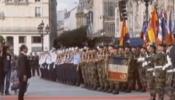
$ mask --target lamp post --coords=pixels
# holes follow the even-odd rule
[[[49,32],[50,29],[48,25],[46,27],[44,26],[44,22],[42,21],[38,26],[38,31],[41,37],[42,47],[42,51],[44,51],[44,36],[50,33]]]

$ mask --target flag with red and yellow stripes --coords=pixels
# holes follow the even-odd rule
[[[125,20],[122,22],[121,34],[120,39],[120,46],[125,46],[126,42],[129,38],[129,33],[127,24]]]

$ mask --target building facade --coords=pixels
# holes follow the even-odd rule
[[[64,30],[64,23],[65,15],[67,12],[67,10],[59,10],[57,13],[57,35],[59,36]]]
[[[115,34],[115,14],[116,2],[118,1],[114,0],[94,0],[93,3],[93,21],[94,19],[93,24],[93,31],[92,35],[95,36],[102,36],[113,37]]]
[[[70,31],[76,29],[77,29],[77,21],[76,17],[77,11],[77,7],[75,7],[69,11],[66,12],[64,20],[64,31]]]
[[[38,25],[43,21],[45,26],[48,25],[49,25],[50,29],[49,28],[49,33],[43,37],[44,51],[50,50],[51,42],[52,37],[56,34],[55,26],[56,28],[54,21],[53,23],[53,19],[56,23],[55,13],[56,14],[53,9],[57,10],[52,6],[54,6],[56,7],[55,3],[53,4],[54,1],[56,2],[56,0],[0,0],[0,7],[1,7],[0,12],[0,35],[2,35],[5,39],[9,46],[10,45],[11,46],[14,52],[14,54],[18,55],[19,53],[19,47],[23,44],[27,45],[27,46],[29,49],[29,53],[33,52],[37,52],[42,51],[41,49],[42,45],[42,41],[41,36],[38,31]],[[44,27],[43,33],[46,33]],[[52,7],[52,8],[50,7],[51,5]]]
[[[88,22],[88,20],[89,12],[92,11],[93,3],[94,0],[79,0],[79,3],[77,12],[76,16],[77,20],[77,27],[79,28],[85,26],[87,26]]]

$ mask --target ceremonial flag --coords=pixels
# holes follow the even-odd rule
[[[125,20],[124,20],[122,24],[121,34],[120,39],[120,46],[124,46],[126,42],[129,38],[128,28]]]
[[[154,30],[151,26],[148,31],[148,36],[150,44],[151,43],[155,43],[156,41],[156,37],[154,31]]]
[[[163,36],[162,27],[162,20],[163,19],[159,18],[159,26],[158,39],[159,44],[162,44],[163,40]]]
[[[141,36],[141,40],[142,38],[146,43],[147,41],[147,37],[148,27],[148,23],[149,22],[145,21],[143,23],[141,34],[140,38]]]
[[[172,12],[171,10],[169,17],[169,23],[167,19],[166,28],[167,32],[165,40],[165,42],[168,46],[169,45],[173,44],[173,40],[174,40],[173,34],[172,21]]]
[[[157,44],[162,44],[164,40],[165,32],[166,34],[165,29],[166,31],[165,24],[166,20],[165,19],[165,12],[162,10],[159,16],[159,26],[158,33]]]
[[[157,12],[156,8],[155,8],[152,13],[151,21],[150,24],[149,28],[148,33],[149,42],[154,43],[156,42],[158,30],[159,24],[158,26],[158,21],[159,21]]]

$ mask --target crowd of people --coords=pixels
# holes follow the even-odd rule
[[[42,78],[49,79],[49,80],[61,82],[67,84],[81,86],[90,89],[98,90],[112,93],[117,94],[121,91],[127,92],[131,92],[134,90],[142,92],[150,91],[151,100],[156,100],[156,94],[160,100],[164,100],[164,94],[170,96],[170,100],[175,100],[174,75],[175,72],[174,52],[175,47],[171,46],[158,45],[158,46],[152,44],[146,47],[122,47],[104,46],[91,49],[87,47],[83,48],[72,48],[57,50],[41,53],[39,62],[41,69]],[[126,82],[112,81],[108,79],[107,71],[109,59],[113,57],[123,57],[128,59],[128,81]]]

